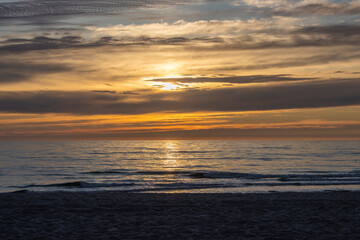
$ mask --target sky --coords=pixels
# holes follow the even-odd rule
[[[46,0],[0,0],[0,140],[25,140],[56,139],[60,140],[133,139],[360,139],[360,0],[348,1],[326,0],[177,0],[92,0],[62,1]]]

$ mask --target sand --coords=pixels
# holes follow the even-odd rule
[[[113,192],[63,193],[35,193],[10,193],[0,194],[0,239],[4,240],[11,239],[157,239],[360,239],[360,192],[338,192],[292,193],[243,194],[146,194]]]

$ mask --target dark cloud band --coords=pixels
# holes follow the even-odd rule
[[[316,3],[299,6],[293,8],[281,9],[277,9],[272,12],[273,15],[289,16],[308,15],[349,15],[360,14],[360,5],[355,2],[343,2],[339,3]]]
[[[81,14],[108,13],[117,12],[128,9],[133,8],[144,7],[154,2],[155,1],[139,0],[104,0],[100,1],[88,0],[78,0],[74,1],[68,0],[57,1],[47,0],[34,0],[30,1],[18,1],[12,2],[0,3],[0,18],[14,18],[44,16],[54,16],[58,15]]]
[[[30,79],[36,75],[40,74],[53,73],[71,71],[72,69],[71,67],[66,65],[60,64],[37,64],[33,63],[13,62],[0,62],[0,84],[5,83],[12,83],[25,81]]]
[[[300,78],[292,77],[288,75],[251,75],[249,76],[242,76],[220,77],[194,77],[172,78],[166,78],[152,79],[147,81],[159,82],[186,83],[235,83],[239,84],[254,83],[281,82],[301,81],[308,80],[312,80],[315,78]]]
[[[66,35],[56,38],[52,37],[38,36],[31,38],[9,38],[1,42],[0,49],[0,53],[22,53],[34,51],[54,50],[65,49],[80,49],[107,46],[120,47],[162,45],[174,45],[183,46],[191,50],[201,51],[240,50],[274,49],[283,48],[318,47],[349,46],[358,46],[360,39],[360,25],[351,25],[349,26],[328,26],[302,27],[295,30],[280,30],[276,31],[272,29],[273,33],[268,32],[268,28],[261,31],[269,37],[261,38],[256,36],[257,32],[250,34],[237,34],[224,37],[218,37],[202,35],[195,37],[182,36],[168,37],[148,37],[150,36],[116,37],[104,36],[97,39],[88,40],[82,37],[79,33],[72,35]],[[269,38],[275,40],[268,40]]]
[[[339,106],[360,105],[360,79],[340,79],[338,80],[332,80],[309,82],[301,82],[282,84],[268,84],[267,86],[226,88],[209,90],[175,91],[160,93],[150,93],[145,95],[141,95],[136,101],[129,101],[129,95],[105,92],[60,92],[54,91],[46,92],[0,92],[0,111],[5,112],[32,113],[50,113],[93,114],[137,114],[157,112],[188,112],[211,111],[248,111],[263,110],[309,108],[332,107]]]

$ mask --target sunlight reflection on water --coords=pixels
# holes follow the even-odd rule
[[[165,144],[164,149],[165,147],[165,153],[166,157],[163,161],[165,168],[175,168],[179,166],[178,162],[177,161],[177,156],[176,152],[177,148],[177,142],[175,141],[166,141]]]

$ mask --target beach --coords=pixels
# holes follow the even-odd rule
[[[17,239],[360,239],[360,192],[341,191],[337,192],[303,192],[232,194],[194,194],[184,193],[176,194],[154,193],[91,192],[30,192],[24,191],[15,193],[0,193],[0,240]]]

